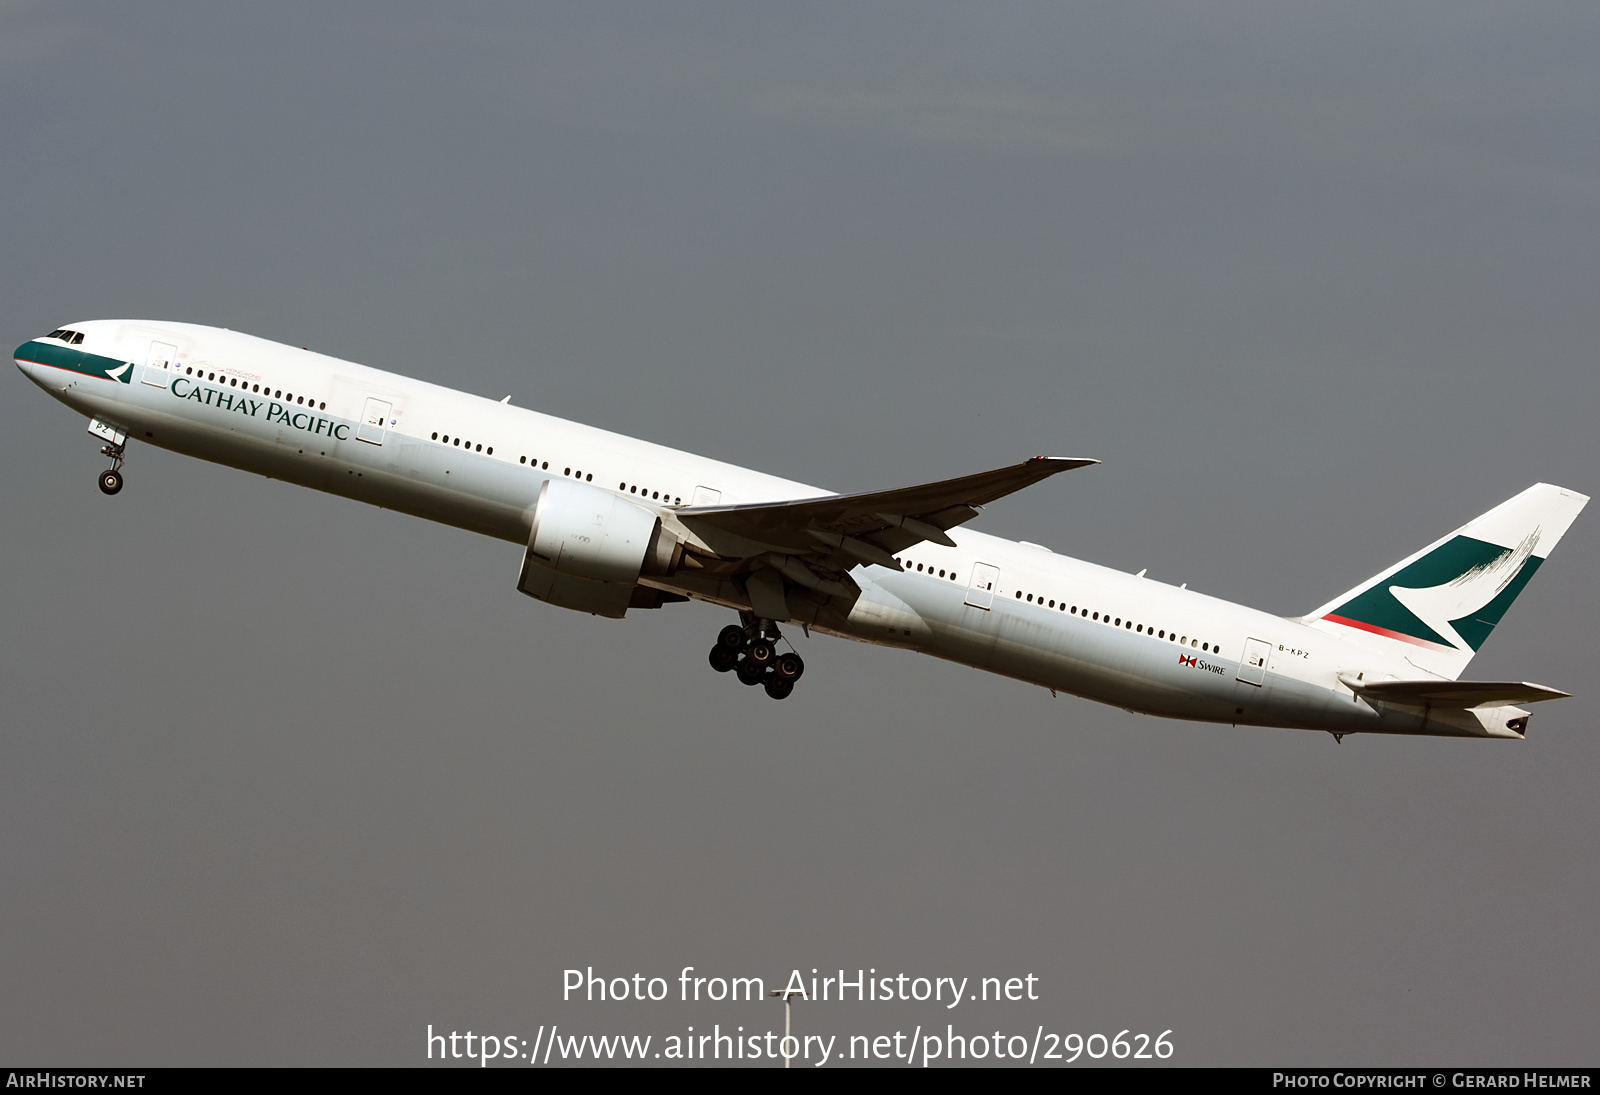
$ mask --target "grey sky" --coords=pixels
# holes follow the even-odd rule
[[[1600,17],[1590,5],[450,5],[125,5],[0,3],[2,327],[14,345],[72,319],[133,316],[230,326],[839,490],[897,486],[1049,453],[1105,460],[996,504],[977,527],[1290,615],[1303,612],[1539,479],[1595,493],[1600,202]],[[792,968],[1043,978],[1037,1004],[812,1008],[809,1030],[877,1034],[933,1023],[1010,1031],[1172,1030],[1180,1064],[1592,1064],[1600,981],[1592,641],[1600,534],[1582,517],[1470,669],[1473,678],[1535,680],[1579,694],[1536,709],[1527,743],[1392,740],[1181,724],[1135,716],[926,658],[796,634],[809,674],[782,705],[709,672],[703,657],[726,614],[698,604],[600,622],[518,596],[514,547],[138,446],[117,499],[93,489],[101,459],[78,419],[14,374],[0,400],[5,594],[0,646],[0,1062],[36,1064],[421,1063],[424,1028],[653,1033],[782,1022],[775,1006],[561,1005],[561,971],[785,975]]]

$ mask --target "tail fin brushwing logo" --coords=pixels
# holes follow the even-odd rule
[[[1537,526],[1515,548],[1503,547],[1460,534],[1325,615],[1324,619],[1421,646],[1443,646],[1463,651],[1477,651],[1543,560],[1533,554],[1541,537]]]

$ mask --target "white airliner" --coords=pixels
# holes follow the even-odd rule
[[[1523,738],[1529,713],[1514,705],[1567,695],[1533,683],[1458,680],[1470,660],[1589,499],[1560,487],[1540,483],[1302,617],[1284,618],[961,527],[987,503],[1090,460],[1046,457],[955,479],[890,490],[841,495],[401,376],[227,330],[179,323],[106,320],[72,324],[19,346],[14,359],[29,379],[82,415],[113,464],[99,479],[106,495],[121,491],[126,440],[131,439],[510,541],[524,547],[517,589],[549,604],[607,617],[698,598],[739,612],[709,652],[711,666],[782,700],[805,669],[797,652],[780,650],[780,623],[928,654],[1143,713],[1181,719],[1329,731]]]

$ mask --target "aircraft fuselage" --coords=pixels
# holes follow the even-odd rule
[[[527,546],[540,489],[548,481],[577,482],[603,489],[651,512],[692,549],[726,557],[680,515],[693,508],[817,498],[828,491],[422,381],[230,331],[175,322],[97,321],[72,325],[81,340],[36,339],[17,349],[18,367],[60,402],[95,420],[101,437],[118,436]],[[1440,709],[1417,703],[1390,704],[1360,695],[1349,681],[1410,680],[1423,676],[1404,651],[1310,625],[963,527],[948,530],[953,547],[927,540],[893,553],[901,569],[863,562],[849,572],[861,593],[854,599],[806,590],[788,600],[790,622],[847,638],[900,647],[1151,715],[1215,722],[1328,730],[1520,738],[1527,712],[1512,706]],[[640,588],[754,611],[740,574],[711,567],[639,575]]]

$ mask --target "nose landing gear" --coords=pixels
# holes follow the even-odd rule
[[[102,455],[109,456],[113,462],[112,467],[99,475],[98,480],[99,489],[108,496],[118,494],[125,483],[120,469],[123,464],[125,445],[117,443],[111,443],[102,447],[100,451]]]
[[[793,690],[795,683],[804,672],[804,662],[799,654],[792,651],[779,654],[776,645],[783,638],[774,623],[743,612],[744,625],[729,625],[722,630],[708,657],[711,667],[718,672],[734,671],[739,680],[747,686],[761,685],[770,697],[777,700],[785,699]]]

